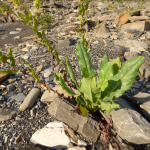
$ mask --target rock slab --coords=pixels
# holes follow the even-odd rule
[[[120,109],[118,110],[114,110],[110,112],[111,116],[112,116],[113,124],[114,129],[115,129],[120,137],[125,140],[131,143],[138,144],[145,144],[150,143],[150,125],[146,119],[140,114],[133,109],[128,102],[121,98],[119,98],[115,101],[119,104],[120,104]],[[106,120],[108,119],[108,115],[107,114],[103,114],[103,115],[106,119]]]
[[[50,105],[48,109],[49,114],[51,115],[57,119],[65,123],[77,132],[81,134],[88,140],[94,142],[96,142],[100,134],[98,131],[99,127],[98,122],[97,122],[90,117],[89,116],[85,117],[83,117],[79,115],[78,114],[73,112],[74,108],[73,107],[62,100],[58,98],[55,98],[53,102]]]

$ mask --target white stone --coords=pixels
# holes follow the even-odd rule
[[[68,145],[70,142],[70,138],[65,134],[65,130],[66,126],[64,123],[56,121],[48,123],[45,127],[36,131],[32,136],[30,140],[32,142],[36,144],[44,145],[44,146],[56,148],[62,148],[60,149],[68,147]]]
[[[20,39],[20,36],[15,36],[14,39],[16,40]]]
[[[8,34],[19,34],[21,32],[17,31],[12,31]]]
[[[52,67],[49,67],[45,69],[44,72],[44,78],[45,78],[49,77],[52,72]]]

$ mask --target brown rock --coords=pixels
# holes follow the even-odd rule
[[[114,24],[118,25],[117,26],[125,24],[129,19],[131,16],[129,13],[125,12],[124,12],[120,14],[116,17],[116,18],[114,22]]]
[[[133,100],[135,102],[139,104],[142,104],[148,102],[150,99],[150,94],[146,92],[138,92],[138,93],[134,95]],[[146,89],[146,91],[147,91],[147,90]]]
[[[9,74],[5,73],[6,74],[0,74],[0,82],[1,82],[6,79]]]
[[[138,56],[136,52],[125,52],[124,55],[125,59],[128,60],[132,59]]]
[[[149,31],[150,29],[150,22],[146,21],[141,21],[137,22],[131,23],[126,24],[121,27],[121,31],[122,33],[125,32],[136,32]]]
[[[55,98],[53,102],[50,105],[48,109],[49,114],[56,118],[57,119],[65,123],[77,132],[83,135],[87,140],[92,142],[96,142],[100,134],[98,131],[99,127],[98,122],[97,122],[90,117],[89,116],[85,117],[83,117],[72,111],[74,109],[73,107],[62,100],[58,98]]]

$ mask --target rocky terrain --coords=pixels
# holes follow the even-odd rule
[[[149,54],[150,46],[150,1],[145,2],[139,10],[137,2],[130,2],[121,4],[116,2],[114,3],[103,3],[99,0],[90,2],[87,13],[88,19],[85,26],[88,31],[86,36],[91,47],[92,62],[98,74],[98,66],[103,56],[107,54],[110,59],[119,57],[122,63],[137,56],[141,55],[145,57],[145,62],[139,69],[140,74],[136,79],[132,87],[115,101],[120,104],[120,110],[114,110],[110,113],[113,121],[113,127],[111,130],[112,138],[118,145],[120,150],[150,150],[150,103],[149,99],[150,95],[149,91],[150,87],[149,79],[150,71],[150,58]],[[102,133],[98,132],[100,125],[97,118],[90,115],[85,118],[71,112],[74,108],[75,100],[70,100],[72,105],[63,102],[65,101],[52,92],[50,93],[39,88],[32,78],[27,76],[28,82],[24,80],[22,73],[9,75],[7,74],[0,74],[0,150],[13,150],[17,149],[22,150],[63,149],[78,150],[93,149],[104,150],[104,138]],[[8,54],[8,48],[11,47],[18,68],[27,69],[28,67],[21,62],[20,58],[25,59],[37,73],[42,81],[47,83],[49,87],[53,88],[68,97],[68,94],[62,90],[54,78],[52,67],[54,63],[51,55],[47,48],[42,46],[35,41],[36,36],[31,28],[20,21],[13,20],[11,16],[0,15],[0,51],[4,54]],[[55,44],[61,60],[65,60],[67,54],[78,79],[81,80],[80,72],[76,56],[76,45],[81,39],[76,32],[80,25],[78,18],[78,3],[75,1],[45,1],[40,8],[39,12],[46,10],[52,14],[53,20],[50,27],[44,29],[47,37],[51,45]],[[5,70],[9,68],[7,65],[0,63],[0,70]],[[108,115],[101,112],[102,116],[109,122]],[[110,143],[109,150],[115,150]],[[30,11],[34,9],[31,4]],[[42,26],[37,29],[41,30]]]

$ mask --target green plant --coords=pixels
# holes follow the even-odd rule
[[[88,46],[88,41],[86,40],[87,34],[87,29],[85,29],[85,24],[87,21],[87,16],[85,17],[88,7],[89,3],[91,0],[88,1],[84,0],[80,0],[79,3],[78,20],[79,19],[81,21],[80,28],[77,29],[77,34],[82,37],[82,41],[85,47],[88,48],[88,53],[90,50],[90,46]]]
[[[112,110],[120,106],[112,101],[117,98],[123,94],[127,90],[133,85],[134,79],[138,74],[138,69],[144,61],[144,57],[140,56],[124,63],[121,69],[121,63],[119,58],[114,59],[110,62],[106,54],[102,60],[99,67],[100,73],[99,71],[97,82],[95,75],[95,70],[91,62],[91,56],[88,52],[88,45],[87,47],[88,42],[86,40],[86,35],[82,36],[82,42],[78,42],[76,49],[77,57],[79,65],[81,72],[82,80],[78,83],[72,68],[69,60],[66,55],[66,64],[60,61],[58,52],[56,51],[55,46],[51,47],[48,40],[45,35],[43,28],[41,33],[36,29],[39,25],[36,14],[32,17],[31,12],[27,14],[22,12],[18,12],[17,16],[21,18],[26,24],[32,24],[31,28],[34,30],[38,37],[37,41],[43,46],[48,47],[48,49],[56,61],[56,63],[53,67],[60,67],[60,63],[64,65],[64,69],[59,72],[54,72],[56,79],[63,89],[69,94],[75,97],[77,102],[80,104],[80,109],[84,116],[90,111],[94,111],[101,110],[108,113]],[[23,73],[24,78],[26,81],[25,75],[31,76],[36,79],[34,80],[39,83],[38,87],[44,88],[46,90],[51,90],[55,92],[60,96],[64,96],[63,95],[52,89],[48,87],[46,83],[42,83],[39,79],[38,75],[34,72],[29,63],[22,59],[21,60],[28,66],[28,70],[19,69],[16,67],[15,60],[12,55],[12,51],[10,47],[8,54],[8,56],[4,55],[0,52],[0,61],[9,65],[11,69],[0,71],[0,73],[7,73],[11,74],[16,73],[19,71]],[[75,84],[80,94],[77,94],[73,92],[67,81],[67,68],[70,75],[70,77]],[[83,24],[85,23],[86,19],[83,18],[88,7],[89,6],[82,3],[82,10],[80,10],[80,17]],[[39,6],[37,3],[37,10]]]
[[[133,83],[135,78],[139,73],[138,74],[138,69],[144,61],[144,57],[140,56],[124,63],[121,69],[121,63],[119,58],[115,59],[113,59],[111,63],[106,55],[104,56],[100,64],[99,68],[100,72],[99,71],[97,82],[96,81],[95,74],[95,70],[91,62],[91,57],[87,52],[87,48],[84,47],[83,42],[79,42],[77,45],[76,49],[77,57],[79,65],[81,72],[82,79],[80,83],[78,84],[74,73],[68,58],[66,55],[66,61],[68,70],[70,74],[70,78],[73,80],[76,85],[77,88],[80,93],[80,95],[77,94],[72,91],[66,84],[63,80],[60,73],[55,72],[55,75],[56,79],[61,86],[67,93],[76,97],[76,101],[81,104],[89,110],[94,112],[98,110],[101,110],[108,113],[112,110],[116,108],[119,108],[119,105],[114,103],[113,100],[119,97],[127,90],[131,87]],[[85,113],[85,109],[84,107],[84,111]],[[82,112],[82,107],[81,110]]]

